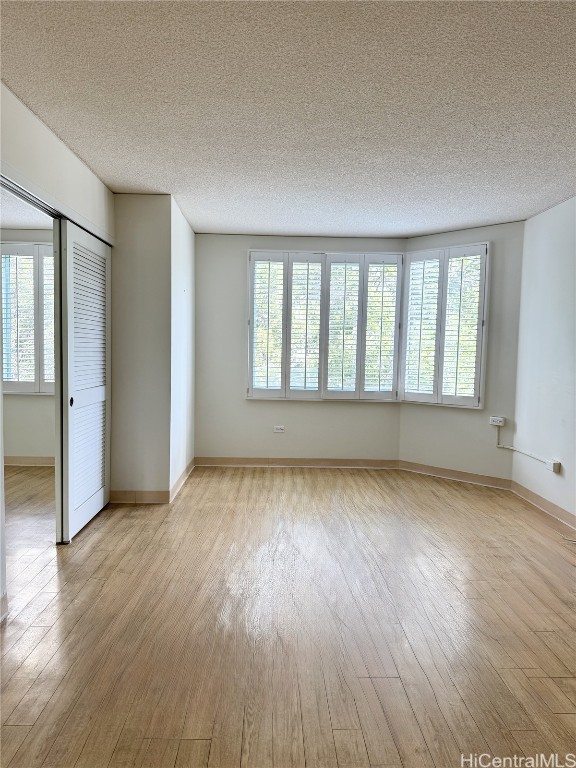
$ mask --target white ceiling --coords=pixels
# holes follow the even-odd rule
[[[358,235],[409,235],[523,219],[576,193],[576,4],[569,2],[39,2],[10,2],[2,2],[2,80],[115,191],[172,193],[196,232]]]
[[[4,188],[0,188],[0,225],[2,228],[23,229],[52,229],[53,223],[53,219],[28,203],[13,195]]]

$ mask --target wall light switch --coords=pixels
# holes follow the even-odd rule
[[[276,433],[283,433],[285,432],[285,428],[284,425],[277,425],[273,427],[273,432]]]
[[[491,416],[490,415],[489,420],[490,425],[496,426],[500,426],[501,427],[505,425],[505,421],[506,421],[505,417],[501,416]]]

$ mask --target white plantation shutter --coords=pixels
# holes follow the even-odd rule
[[[432,252],[409,254],[407,262],[407,279],[405,301],[403,368],[403,379],[404,399],[426,402],[433,402],[437,400],[437,377],[438,363],[437,346],[439,329],[441,288],[441,270],[444,251]]]
[[[400,297],[399,296],[401,255],[378,256],[366,255],[365,271],[364,321],[363,390],[362,397],[373,397],[379,399],[395,399],[397,386],[397,353]]]
[[[317,395],[320,387],[320,362],[323,265],[324,258],[322,254],[295,254],[290,256],[289,271],[289,388],[291,395]]]
[[[361,255],[341,255],[328,255],[328,287],[329,293],[328,306],[327,353],[325,396],[358,397],[359,365],[359,351],[360,285]]]
[[[8,249],[14,252],[2,254],[2,310],[3,332],[3,379],[5,383],[5,391],[37,391],[36,313],[36,294],[35,290],[36,274],[36,263],[33,246],[16,246]]]
[[[27,243],[2,243],[2,322],[3,344],[3,369],[4,391],[9,392],[54,392],[54,259],[51,245]]]
[[[442,357],[442,395],[441,399],[442,403],[465,404],[479,397],[480,371],[481,365],[486,249],[485,244],[449,249],[445,274],[445,312]]]
[[[485,314],[488,256],[487,243],[406,254],[368,254],[255,251],[250,253],[249,397],[397,400],[471,407],[480,407],[485,337]]]
[[[4,358],[4,378],[5,382],[34,383],[36,378],[35,321],[36,312],[34,283],[35,261],[33,256],[17,255],[3,256]]]
[[[287,254],[268,254],[254,251],[251,255],[251,301],[250,348],[251,390],[261,396],[283,396],[285,391],[284,380],[285,331],[286,277]]]
[[[40,300],[39,304],[40,318],[39,327],[40,331],[40,391],[53,392],[55,379],[54,320],[54,259],[51,246],[39,246],[39,274]]]

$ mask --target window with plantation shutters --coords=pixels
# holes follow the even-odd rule
[[[2,243],[2,316],[3,372],[4,391],[26,393],[52,392],[54,387],[54,264],[51,245],[16,243]]]
[[[306,258],[298,255],[290,256],[289,277],[289,290],[290,300],[289,319],[290,323],[289,340],[290,351],[289,362],[289,392],[303,396],[309,393],[318,393],[320,384],[320,354],[323,263],[321,255],[311,255]]]
[[[379,399],[395,399],[397,387],[397,376],[396,372],[400,298],[399,291],[399,260],[397,256],[379,257],[370,257],[366,256],[365,277],[366,288],[365,292],[364,347],[364,379],[363,384],[364,396]]]
[[[36,262],[34,254],[14,253],[12,254],[2,254],[2,288],[3,350],[4,382],[9,385],[14,384],[27,385],[31,392],[36,389],[36,341],[35,337],[36,315],[35,282]]]
[[[251,348],[250,352],[251,372],[251,389],[263,396],[281,396],[285,390],[284,376],[285,368],[285,278],[287,255],[263,254],[254,258],[251,274]]]
[[[470,246],[449,249],[446,258],[444,296],[445,294],[441,356],[442,372],[441,402],[448,404],[465,404],[479,397],[484,316],[484,297],[486,248],[485,243],[477,246]]]
[[[328,311],[326,396],[337,395],[344,397],[354,397],[358,390],[358,334],[360,299],[360,273],[361,265],[359,256],[329,256],[328,263],[328,288],[329,292]]]
[[[485,329],[485,308],[487,248],[484,244],[406,254],[366,254],[254,251],[250,253],[250,339],[248,396],[255,397],[407,401],[471,407],[480,407]]]
[[[402,366],[403,370],[403,399],[418,402],[428,402],[475,407],[480,404],[485,297],[486,243],[440,250],[409,254],[407,258]]]
[[[40,255],[42,267],[42,277],[41,288],[42,294],[41,307],[42,317],[40,327],[42,342],[42,360],[41,381],[48,385],[53,385],[55,381],[55,355],[54,340],[55,326],[54,303],[54,255],[44,253]]]
[[[440,288],[440,269],[442,256],[442,252],[435,252],[429,256],[416,254],[410,257],[407,273],[407,289],[405,299],[404,345],[404,391],[405,399],[413,399],[419,401],[435,401],[437,393],[437,340],[438,332]]]

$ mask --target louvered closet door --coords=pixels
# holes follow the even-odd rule
[[[61,225],[62,287],[62,406],[63,411],[62,470],[62,541],[68,541],[90,521],[109,501],[110,403],[110,281],[111,259],[110,248],[94,237],[67,221],[62,221]]]

